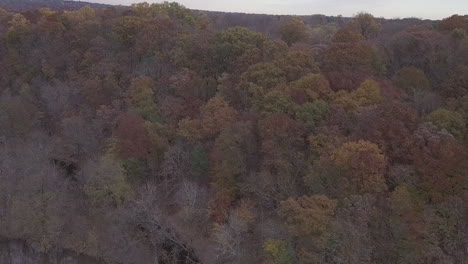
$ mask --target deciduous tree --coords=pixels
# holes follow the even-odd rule
[[[119,155],[124,158],[132,158],[143,159],[147,158],[150,150],[150,141],[148,133],[144,125],[145,124],[143,119],[137,115],[129,113],[126,113],[121,116],[117,126],[114,131],[114,135],[117,141],[117,150]]]
[[[159,120],[159,112],[155,102],[153,87],[155,86],[153,80],[146,76],[141,76],[132,80],[132,82],[129,91],[129,95],[131,102],[136,109],[138,113],[142,115],[145,119],[153,122]]]
[[[303,121],[309,129],[314,129],[319,125],[320,121],[324,120],[326,116],[329,112],[329,107],[327,103],[322,100],[317,100],[310,103],[306,103],[296,108],[295,116],[299,120]]]
[[[120,206],[134,194],[132,188],[127,182],[122,164],[110,155],[108,154],[96,160],[90,160],[83,168],[80,176],[85,186],[84,190],[92,205],[97,207]]]
[[[278,67],[282,69],[285,74],[286,80],[289,82],[297,80],[303,76],[312,73],[317,73],[321,70],[318,67],[317,63],[313,56],[309,53],[305,51],[299,51],[290,51],[285,55],[275,61],[275,63]]]
[[[440,201],[445,197],[455,195],[461,193],[464,185],[462,183],[468,167],[466,150],[448,133],[441,131],[430,123],[425,123],[420,125],[414,134],[414,138],[416,145],[415,149],[414,162],[417,170],[420,174],[422,179],[421,187],[434,201]]]
[[[440,30],[447,31],[451,31],[455,29],[463,29],[467,31],[468,31],[468,22],[466,21],[466,17],[465,17],[458,15],[452,15],[452,16],[445,18],[439,22],[438,27]]]
[[[456,98],[465,96],[468,92],[468,66],[458,66],[444,83],[443,82],[442,89],[441,93],[447,97],[454,97]]]
[[[218,33],[215,38],[214,51],[212,58],[213,67],[216,67],[215,73],[221,74],[224,72],[231,72],[235,70],[242,71],[246,70],[250,66],[260,61],[262,50],[267,41],[266,35],[254,32],[246,28],[240,27],[234,27]]]
[[[334,95],[335,101],[338,104],[342,105],[346,110],[351,111],[355,110],[360,107],[372,106],[378,104],[382,102],[383,98],[381,94],[380,85],[376,82],[372,80],[365,80],[355,91],[349,92],[342,90],[338,92]]]
[[[344,171],[344,175],[349,182],[350,191],[361,194],[364,193],[383,192],[387,189],[384,176],[387,165],[386,159],[377,145],[367,141],[360,140],[356,142],[349,142],[344,144],[335,151],[332,158],[333,164],[343,169]]]
[[[285,74],[280,68],[276,66],[272,63],[260,63],[252,66],[245,72],[241,76],[241,81],[235,91],[239,94],[241,102],[246,105],[250,105],[254,101],[259,99],[272,90],[276,86],[280,84],[285,82]]]
[[[303,21],[300,18],[296,17],[292,17],[282,22],[279,27],[279,31],[281,35],[282,40],[284,41],[290,46],[295,43],[306,39],[308,35],[307,28]]]
[[[444,129],[446,130],[456,137],[463,138],[466,136],[466,123],[462,115],[456,112],[453,112],[442,108],[435,111],[428,115],[427,120],[433,124],[440,129]]]
[[[360,13],[354,17],[350,22],[348,26],[353,30],[359,33],[367,39],[375,38],[377,35],[382,29],[382,27],[379,21],[372,15],[368,13]]]
[[[144,25],[144,20],[138,17],[123,16],[125,17],[119,17],[112,30],[113,37],[123,45],[127,47],[133,46],[136,40],[138,33],[143,29]]]
[[[289,198],[288,200],[282,201],[279,210],[279,215],[283,218],[291,233],[295,236],[303,237],[304,236],[319,236],[327,231],[330,222],[334,216],[337,205],[337,200],[330,199],[323,195],[315,195],[313,196],[304,196],[296,198]]]
[[[294,264],[299,262],[292,247],[288,241],[275,239],[269,239],[263,243],[263,249],[267,254],[269,259],[267,263],[270,264]]]
[[[417,114],[413,109],[400,103],[394,102],[390,102],[381,104],[375,108],[363,111],[358,114],[357,121],[354,126],[354,137],[361,138],[378,144],[388,158],[391,163],[395,162],[405,164],[411,163],[413,159],[414,147],[412,137],[413,132],[416,130]]]
[[[216,191],[216,196],[213,202],[219,206],[223,203],[227,206],[240,197],[241,193],[240,185],[246,178],[248,172],[250,160],[253,158],[255,142],[252,131],[251,124],[247,123],[237,123],[222,131],[216,140],[214,147],[210,155],[210,159],[212,164],[213,186]],[[219,208],[213,208],[212,214],[219,219],[220,213]],[[227,211],[227,207],[222,209]]]
[[[233,123],[237,118],[238,114],[236,110],[232,108],[229,104],[223,97],[219,96],[215,96],[208,101],[201,109],[201,121],[202,128],[206,136],[212,136],[216,134]]]
[[[395,78],[394,82],[396,86],[402,89],[408,94],[413,94],[419,91],[429,90],[431,86],[429,81],[423,71],[415,67],[405,67],[400,69]]]
[[[323,75],[319,74],[309,74],[294,82],[291,85],[292,98],[304,96],[309,102],[314,100],[321,99],[327,99],[334,93],[331,89],[328,81]]]

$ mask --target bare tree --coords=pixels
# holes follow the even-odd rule
[[[99,145],[98,138],[100,133],[93,121],[88,121],[82,116],[72,116],[62,120],[61,126],[62,130],[62,137],[56,139],[55,146],[55,154],[57,159],[60,160],[76,162],[81,160],[85,157],[95,154],[99,149]]]
[[[161,170],[159,174],[160,178],[160,183],[164,186],[164,190],[166,194],[171,194],[176,188],[178,183],[190,173],[190,167],[189,154],[186,148],[180,143],[169,148],[164,155],[164,159],[161,166]]]
[[[174,230],[172,222],[167,218],[167,214],[161,209],[157,198],[158,196],[158,189],[153,186],[149,186],[142,192],[140,197],[136,199],[130,204],[131,220],[136,226],[140,232],[145,234],[156,251],[154,263],[160,263],[163,253],[161,250],[163,244],[172,248],[171,253],[184,257],[185,263],[198,263],[195,259],[192,251]]]
[[[17,237],[25,239],[41,250],[47,251],[56,245],[60,236],[64,229],[68,215],[66,208],[70,206],[69,196],[67,194],[68,182],[63,176],[63,172],[48,160],[50,149],[46,138],[36,135],[35,140],[20,142],[9,142],[0,148],[1,182],[0,187],[2,210],[0,216],[0,235],[8,237]]]

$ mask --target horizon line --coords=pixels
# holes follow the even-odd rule
[[[439,21],[445,18],[455,15],[464,16],[468,16],[468,14],[463,14],[455,13],[445,17],[439,18],[429,18],[413,16],[404,17],[396,16],[392,17],[380,16],[375,15],[371,12],[363,10],[357,12],[353,15],[347,16],[340,14],[326,14],[322,13],[306,14],[290,14],[292,13],[285,14],[279,13],[257,12],[228,11],[223,10],[190,8],[185,5],[180,3],[176,1],[166,1],[169,2],[175,2],[193,11],[199,11],[214,12],[236,14],[259,15],[284,16],[297,16],[301,17],[314,16],[337,17],[351,18],[360,13],[367,13],[371,14],[377,18],[381,19],[392,20],[396,20],[413,19],[424,20]],[[149,4],[156,4],[162,2],[151,2],[145,1],[137,2],[130,4],[119,4],[105,3],[95,2],[91,0],[90,1],[74,0],[62,0],[65,2],[78,2],[96,4],[111,6],[115,6],[130,7],[134,4],[142,3],[146,2]]]

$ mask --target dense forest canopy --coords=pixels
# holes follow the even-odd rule
[[[55,11],[67,11],[78,10],[86,6],[89,6],[95,8],[101,8],[110,6],[111,5],[100,4],[81,1],[71,0],[2,0],[0,3],[0,7],[5,9],[17,12],[24,12],[37,10],[43,8],[48,8]]]
[[[316,24],[303,17],[283,16],[259,16],[257,21],[267,22],[236,27],[228,19],[236,16],[192,11],[176,3],[165,2],[157,4],[140,3],[129,7],[111,6],[103,8],[84,7],[74,11],[59,11],[43,8],[20,13],[0,8],[0,238],[23,240],[42,252],[60,248],[87,255],[105,263],[250,263],[291,264],[296,263],[461,264],[467,262],[468,110],[468,16],[453,15],[441,21],[383,20],[363,12],[350,19],[319,17]]]

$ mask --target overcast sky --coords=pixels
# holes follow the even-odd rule
[[[416,17],[421,18],[440,19],[455,14],[468,14],[468,0],[288,0],[184,0],[176,1],[189,8],[196,9],[218,11],[256,13],[279,14],[307,15],[314,14],[336,15],[351,16],[361,11],[365,11],[379,17],[391,18]],[[132,0],[86,0],[90,2],[130,5],[129,4],[144,1]],[[148,0],[146,2],[160,2],[162,1]]]

